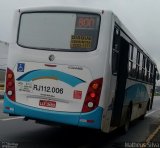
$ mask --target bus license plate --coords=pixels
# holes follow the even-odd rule
[[[49,107],[54,108],[56,107],[56,102],[47,100],[40,100],[39,102],[39,106]]]

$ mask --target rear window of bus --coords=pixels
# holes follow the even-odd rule
[[[32,12],[30,13],[22,13],[20,18],[18,36],[17,40],[17,44],[21,46],[26,48],[30,48],[46,50],[67,51],[75,52],[78,51],[92,51],[96,49],[98,40],[99,32],[100,19],[100,15],[96,14],[82,13],[64,13],[58,12]]]

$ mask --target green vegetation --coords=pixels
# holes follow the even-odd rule
[[[160,93],[158,92],[157,92],[153,95],[156,96],[160,96]]]

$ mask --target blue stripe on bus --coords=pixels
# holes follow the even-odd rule
[[[34,119],[38,119],[43,120],[60,123],[72,125],[85,127],[92,128],[101,129],[101,124],[103,109],[100,107],[98,107],[93,111],[86,113],[73,113],[65,112],[51,111],[37,108],[25,105],[11,101],[5,94],[4,97],[4,105],[3,112],[5,113],[17,115],[24,116]],[[93,121],[95,122],[84,122],[81,120],[86,120]],[[7,109],[10,108],[11,108],[11,110]]]
[[[124,104],[129,104],[130,101],[133,101],[133,103],[136,102],[140,102],[147,101],[149,98],[148,92],[146,86],[144,84],[138,83],[139,84],[135,84],[128,87],[125,92],[125,97]]]
[[[79,84],[82,83],[86,82],[85,81],[81,79],[79,79],[79,78],[69,74],[55,70],[39,69],[41,70],[35,70],[28,72],[24,74],[18,78],[17,77],[17,81],[27,81],[27,82],[31,81],[35,79],[40,79],[44,77],[52,78],[56,78],[56,79],[64,82],[72,86],[73,87],[74,87]]]

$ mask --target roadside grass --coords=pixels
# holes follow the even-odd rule
[[[155,93],[154,96],[160,96],[160,93]]]

